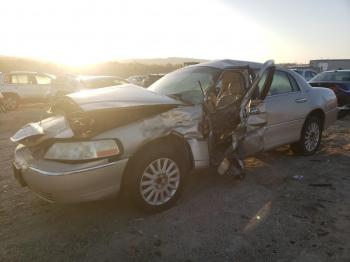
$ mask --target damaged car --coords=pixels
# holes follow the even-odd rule
[[[309,86],[299,74],[276,65],[270,60],[264,64],[232,60],[220,60],[195,65],[183,68],[166,75],[147,89],[130,84],[84,91],[67,95],[52,106],[52,116],[37,123],[27,124],[10,139],[18,144],[13,165],[14,175],[22,186],[26,186],[40,197],[48,201],[69,203],[96,200],[109,197],[121,191],[130,196],[137,205],[149,211],[159,211],[171,207],[181,194],[186,177],[191,170],[215,166],[220,174],[241,175],[245,173],[242,158],[283,145],[290,144],[293,151],[305,155],[313,154],[320,144],[322,132],[337,119],[337,101],[333,90]]]

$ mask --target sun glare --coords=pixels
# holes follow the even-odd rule
[[[16,39],[19,31],[23,41],[0,41],[1,49],[12,55],[23,56],[31,56],[73,65],[80,65],[108,60],[135,58],[166,57],[172,56],[193,57],[212,59],[227,58],[253,60],[261,61],[267,59],[270,52],[266,39],[265,30],[238,12],[220,2],[196,1],[182,1],[171,2],[158,0],[154,1],[72,1],[62,0],[59,5],[50,5],[47,1],[23,2],[18,10],[18,14],[22,19],[4,16],[10,26],[4,29],[11,38]],[[45,12],[38,11],[37,5],[45,8]],[[27,21],[25,25],[18,21]]]

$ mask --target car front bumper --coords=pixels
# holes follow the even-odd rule
[[[15,154],[14,171],[15,177],[22,186],[26,186],[40,197],[50,202],[73,203],[103,199],[118,193],[120,189],[122,178],[128,159],[123,159],[111,162],[107,159],[86,163],[73,164],[41,159],[34,159],[27,147],[20,145],[16,148]]]

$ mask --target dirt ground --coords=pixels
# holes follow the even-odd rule
[[[287,146],[246,160],[247,168],[247,178],[243,181],[237,181],[229,177],[219,177],[209,170],[195,173],[190,176],[184,193],[175,207],[162,213],[151,215],[144,215],[132,206],[128,200],[120,198],[103,201],[73,205],[49,204],[39,199],[26,188],[21,188],[13,178],[11,169],[12,155],[15,145],[9,141],[9,137],[19,128],[28,122],[40,119],[44,107],[34,106],[0,115],[0,261],[304,261],[350,261],[350,116],[345,117],[324,133],[322,145],[318,153],[310,157],[294,156]]]

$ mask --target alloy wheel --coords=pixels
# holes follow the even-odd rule
[[[314,151],[317,147],[319,142],[320,136],[320,128],[317,122],[311,122],[308,126],[305,133],[305,148],[310,152]]]
[[[142,175],[140,182],[140,188],[141,195],[145,202],[151,205],[161,205],[169,201],[176,193],[179,187],[181,178],[180,174],[180,170],[176,162],[171,159],[167,158],[159,158],[150,163],[145,169]]]

